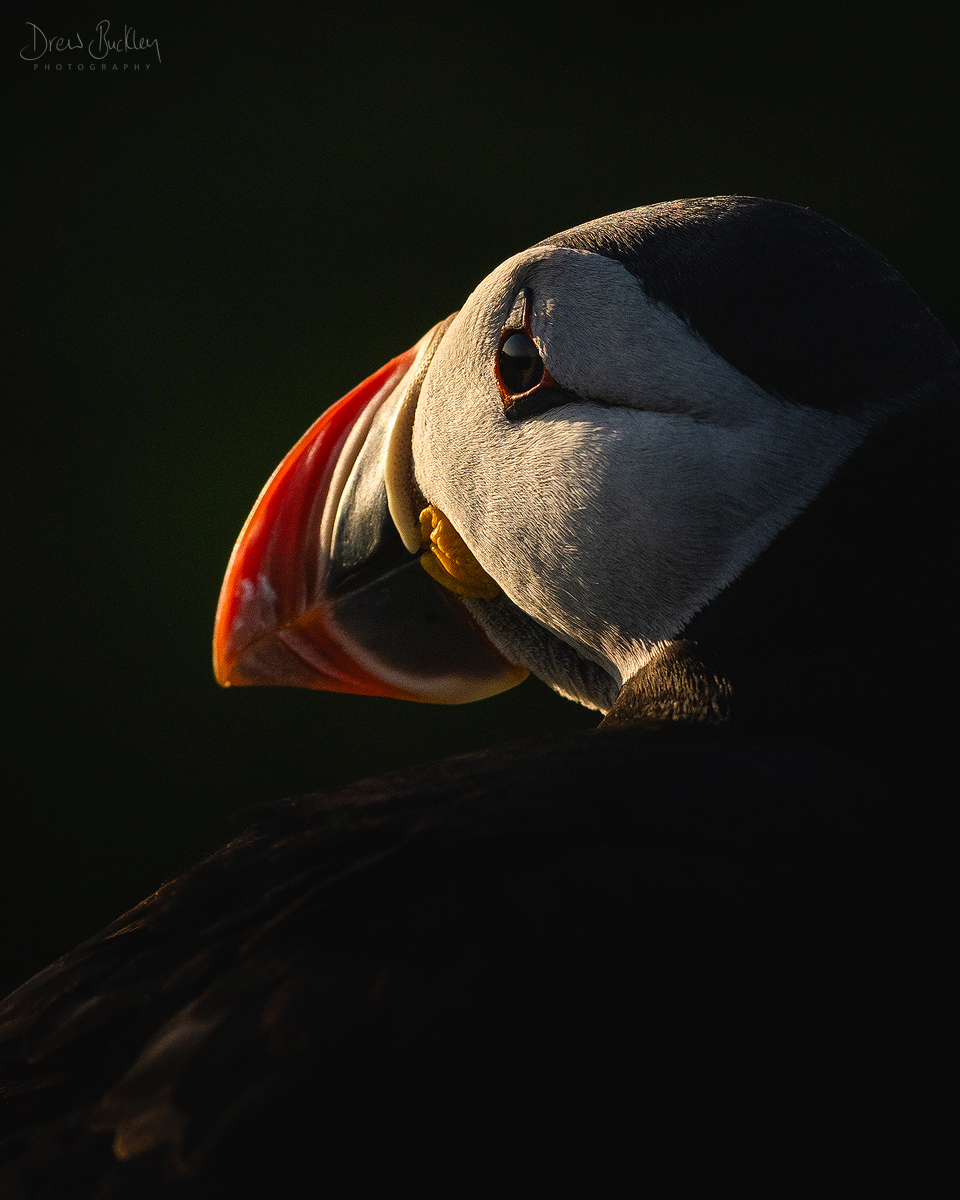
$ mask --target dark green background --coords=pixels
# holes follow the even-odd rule
[[[498,262],[547,235],[596,216],[657,200],[738,192],[808,205],[871,241],[896,264],[956,336],[955,65],[946,7],[914,5],[889,18],[872,6],[724,11],[716,4],[665,17],[656,7],[583,5],[577,21],[535,6],[408,10],[388,17],[360,4],[336,16],[286,4],[210,6],[180,15],[139,3],[33,7],[7,23],[3,67],[12,87],[13,307],[5,411],[4,536],[8,719],[2,984],[13,986],[142,898],[202,849],[231,831],[228,815],[246,805],[521,735],[591,726],[597,718],[530,682],[506,696],[458,709],[282,690],[217,690],[208,648],[220,579],[241,522],[275,463],[323,408],[453,310]],[[17,57],[31,19],[51,33],[91,35],[100,17],[160,40],[162,62],[139,72],[35,72]]]

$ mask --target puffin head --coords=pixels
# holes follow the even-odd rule
[[[774,549],[782,533],[828,493],[834,481],[882,430],[940,401],[944,373],[957,377],[957,351],[924,305],[887,261],[864,242],[804,208],[756,198],[725,197],[660,204],[616,214],[556,235],[503,263],[477,287],[462,308],[324,413],[276,469],[241,532],[223,584],[215,631],[215,670],[220,683],[290,685],[458,704],[506,690],[532,672],[567,697],[608,713],[623,688],[674,654],[692,627]]]

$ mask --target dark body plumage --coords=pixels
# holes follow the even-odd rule
[[[927,313],[934,362],[916,363],[915,404],[868,439],[813,504],[659,656],[629,682],[599,730],[575,738],[492,750],[262,808],[248,830],[16,992],[2,1012],[10,1127],[7,1176],[11,1196],[102,1197],[311,1195],[377,1183],[462,1193],[479,1184],[540,1189],[573,1182],[603,1195],[625,1173],[658,1191],[725,1184],[768,1196],[822,1188],[862,1195],[938,1196],[950,1188],[954,996],[944,947],[951,921],[951,802],[943,775],[955,711],[950,557],[956,442],[956,357]]]
[[[527,750],[471,755],[436,767],[278,805],[245,834],[26,986],[5,1029],[26,1089],[12,1100],[27,1125],[14,1169],[28,1195],[260,1195],[271,1187],[310,1196],[317,1182],[414,1177],[437,1186],[494,1178],[518,1157],[532,1182],[581,1171],[598,1185],[640,1158],[651,1176],[669,1168],[675,1179],[810,1182],[829,1164],[849,1184],[929,1171],[924,1139],[942,1104],[939,963],[923,936],[937,896],[921,902],[903,874],[912,854],[892,856],[875,810],[877,783],[848,760],[802,746],[672,734],[639,746],[633,734],[612,732]],[[109,1149],[117,1133],[121,1150],[143,1155],[118,1163]],[[904,974],[923,1000],[902,994]]]

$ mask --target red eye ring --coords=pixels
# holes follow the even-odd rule
[[[522,292],[523,314],[521,328],[512,323],[503,328],[500,334],[495,362],[495,373],[502,402],[508,415],[515,419],[521,415],[521,409],[514,407],[522,403],[522,415],[529,415],[564,402],[559,396],[576,399],[559,385],[547,369],[532,333],[530,322],[531,294],[528,289]],[[517,351],[529,351],[504,358],[504,346],[514,338],[520,339],[516,345]],[[526,368],[519,365],[524,358],[532,365]],[[509,362],[510,357],[516,357],[517,362]],[[539,396],[549,391],[550,396]]]

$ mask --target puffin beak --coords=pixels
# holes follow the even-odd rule
[[[214,671],[223,686],[280,685],[442,703],[465,703],[507,690],[526,678],[526,670],[508,662],[492,645],[454,594],[430,551],[429,518],[422,523],[417,515],[426,504],[414,482],[411,437],[419,389],[452,317],[432,329],[411,349],[390,361],[324,413],[285,457],[266,485],[239,535],[221,590],[214,632]]]

